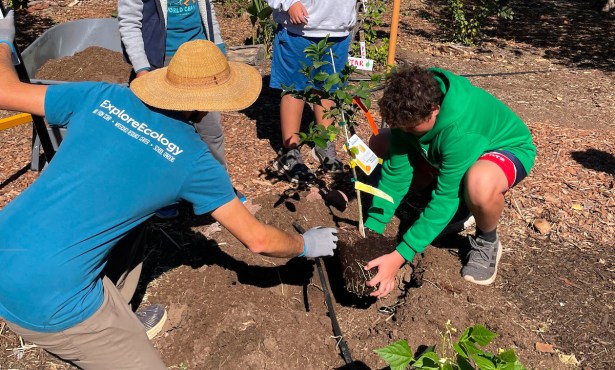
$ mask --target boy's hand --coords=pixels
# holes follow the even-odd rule
[[[308,13],[306,9],[302,3],[299,1],[294,4],[288,9],[288,13],[290,20],[292,24],[307,24],[308,20]]]
[[[384,297],[390,293],[395,287],[395,279],[398,271],[405,262],[405,260],[398,251],[395,250],[391,253],[379,257],[369,262],[364,268],[367,270],[377,267],[378,269],[377,275],[365,284],[370,287],[374,287],[378,286],[378,290],[370,294],[378,298]]]

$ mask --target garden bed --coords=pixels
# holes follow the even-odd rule
[[[540,12],[523,2],[510,2],[518,22],[510,23],[501,38],[492,38],[476,49],[438,43],[436,28],[426,20],[431,7],[419,1],[403,1],[397,56],[426,65],[437,65],[469,76],[470,80],[505,101],[528,123],[539,151],[537,162],[529,177],[507,195],[507,205],[499,231],[504,248],[498,279],[492,287],[481,287],[464,282],[459,273],[463,251],[468,246],[462,234],[443,241],[416,258],[413,276],[408,269],[400,276],[403,289],[383,300],[359,300],[347,294],[337,259],[325,259],[341,329],[359,368],[383,368],[384,364],[372,350],[405,338],[413,348],[441,343],[439,333],[449,319],[458,330],[479,323],[501,334],[490,349],[515,348],[523,363],[531,369],[572,369],[559,356],[574,355],[582,368],[609,369],[615,361],[613,307],[615,272],[615,132],[615,77],[607,59],[615,53],[607,33],[594,32],[614,26],[612,16],[593,13],[586,3],[549,1]],[[312,262],[304,259],[282,260],[253,255],[208,218],[193,218],[185,205],[180,218],[170,222],[151,221],[149,237],[150,251],[140,291],[142,304],[161,303],[167,305],[170,319],[162,335],[153,340],[168,367],[195,369],[226,368],[332,369],[344,366],[324,303],[323,289]],[[296,219],[306,228],[318,225],[335,226],[351,236],[356,230],[356,202],[352,198],[345,212],[327,207],[319,194],[334,187],[350,193],[348,179],[322,176],[314,191],[294,188],[271,171],[270,164],[279,146],[279,91],[268,89],[268,65],[259,67],[264,78],[264,91],[255,105],[241,112],[223,114],[229,172],[236,187],[249,196],[257,218],[290,231]],[[31,127],[23,126],[0,133],[4,160],[0,161],[0,206],[5,206],[38,176],[28,170]],[[0,331],[0,365],[9,368],[70,368],[39,349],[26,347],[4,326]],[[251,32],[249,19],[237,15],[238,9],[225,11],[227,2],[216,4],[223,34],[228,45],[242,45]],[[106,16],[115,3],[104,1],[93,4],[81,2],[69,11],[41,12],[22,15],[31,25],[57,15],[62,21],[86,16]],[[553,344],[555,353],[536,349],[536,343]],[[397,216],[385,236],[396,238]],[[317,167],[305,148],[307,166]],[[358,131],[365,139],[369,132],[363,124]],[[588,41],[581,47],[572,37]],[[595,61],[581,66],[577,60]],[[372,114],[379,119],[375,103]],[[389,309],[399,303],[396,312]]]

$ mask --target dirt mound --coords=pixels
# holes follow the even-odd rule
[[[129,78],[132,67],[124,61],[122,54],[108,49],[93,46],[85,49],[72,56],[50,60],[43,64],[34,77],[41,80],[66,81],[102,81],[112,83],[127,83]]]

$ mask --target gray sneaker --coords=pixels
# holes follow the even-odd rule
[[[335,173],[344,173],[344,164],[337,158],[337,154],[336,150],[335,143],[329,141],[326,148],[322,148],[317,146],[312,149],[312,154],[321,164],[326,172]]]
[[[502,252],[502,247],[498,236],[495,242],[489,242],[483,239],[470,236],[469,239],[471,245],[471,249],[469,253],[467,262],[461,271],[462,275],[465,280],[481,285],[489,285],[494,282],[497,274],[497,268]]]
[[[167,318],[167,314],[165,309],[163,305],[159,304],[154,304],[138,310],[135,313],[138,318],[145,328],[147,336],[150,339],[154,338],[162,329]]]
[[[278,158],[274,161],[273,166],[274,170],[285,175],[292,183],[310,183],[314,181],[315,177],[313,173],[304,163],[300,151],[296,148],[288,149],[282,148],[278,153]]]

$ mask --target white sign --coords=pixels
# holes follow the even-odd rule
[[[368,176],[374,170],[379,163],[377,155],[361,140],[362,139],[355,134],[349,139],[347,144],[351,149],[356,147],[356,154],[354,154],[354,160],[357,166],[360,167]]]
[[[356,67],[357,69],[362,70],[372,71],[374,62],[373,60],[364,58],[359,58],[349,57],[347,62],[351,65]]]

